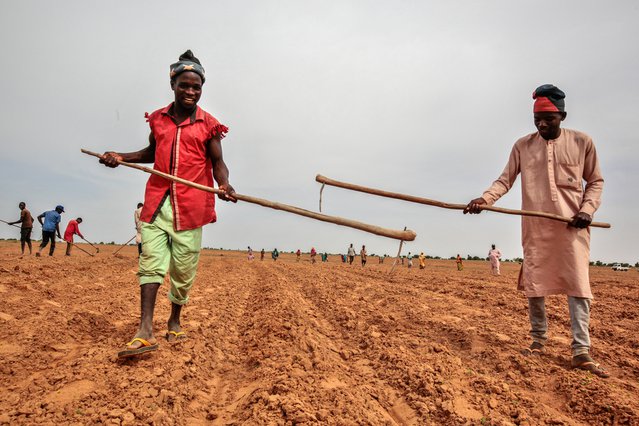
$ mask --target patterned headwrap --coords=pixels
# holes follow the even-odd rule
[[[533,111],[536,112],[564,112],[565,108],[565,93],[555,86],[551,84],[545,84],[538,87],[533,93],[532,97],[535,99]]]
[[[170,78],[173,80],[180,74],[186,71],[191,71],[197,73],[201,78],[203,84],[205,80],[205,72],[200,62],[193,54],[191,50],[187,50],[184,54],[180,55],[179,61],[175,63],[170,66]]]

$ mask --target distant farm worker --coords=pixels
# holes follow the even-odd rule
[[[463,261],[460,255],[458,254],[457,253],[456,262],[458,271],[459,271],[463,270]]]
[[[273,248],[275,249],[271,252],[271,256],[273,260],[273,261],[277,261],[277,260],[279,256],[279,250],[278,252],[277,248]]]
[[[426,257],[423,252],[421,252],[418,258],[419,260],[419,268],[421,269],[425,269],[425,261]]]
[[[409,252],[407,258],[407,268],[412,268],[413,264],[413,257],[411,253],[412,252]]]
[[[261,249],[260,254],[260,260],[263,261],[265,256],[265,250],[263,249]]]
[[[489,259],[491,266],[492,274],[495,275],[500,275],[500,260],[502,256],[502,254],[500,250],[496,248],[497,247],[493,244],[491,249],[488,254]]]
[[[47,246],[50,240],[49,256],[53,256],[55,249],[55,237],[61,238],[59,226],[61,219],[61,215],[64,211],[64,207],[62,205],[58,205],[54,210],[48,211],[43,213],[37,217],[38,222],[42,225],[42,241],[36,256],[40,258],[42,250]]]
[[[316,263],[316,255],[317,253],[314,247],[312,247],[310,253],[311,262],[312,264]]]
[[[356,254],[355,250],[352,243],[351,243],[349,248],[348,249],[347,253],[348,259],[349,264],[352,265],[353,262]]]
[[[138,255],[140,256],[142,253],[142,240],[141,233],[142,223],[141,219],[142,209],[144,205],[143,203],[138,203],[135,211],[134,212],[134,219],[136,231],[136,237],[135,237],[138,249]]]
[[[82,218],[78,217],[77,219],[73,219],[68,222],[64,235],[64,241],[67,243],[66,248],[66,256],[71,256],[71,250],[73,243],[73,236],[76,235],[81,236],[79,237],[84,238],[79,228],[79,224],[83,222]]]
[[[20,223],[21,236],[20,240],[21,244],[21,254],[24,255],[25,249],[25,245],[27,245],[29,249],[29,254],[32,255],[32,249],[31,236],[33,224],[33,218],[30,212],[26,207],[26,202],[20,202],[19,204],[20,214],[20,219],[14,222],[10,222],[9,225],[15,225]]]
[[[365,246],[366,245],[363,245],[361,251],[360,249],[360,254],[362,266],[363,268],[366,264],[367,258],[367,252]]]
[[[296,252],[296,262],[300,262],[301,255],[301,251],[299,248]]]
[[[552,85],[546,84],[534,90],[534,123],[538,131],[518,139],[512,149],[509,160],[502,174],[480,197],[469,202],[463,213],[481,213],[483,206],[493,204],[510,190],[518,175],[522,175],[522,209],[542,211],[572,218],[570,224],[534,217],[522,217],[522,241],[524,257],[518,285],[528,299],[532,344],[522,352],[527,355],[542,354],[547,338],[547,318],[545,308],[545,295],[567,294],[572,333],[572,367],[585,370],[601,377],[608,377],[609,373],[595,362],[590,355],[589,319],[592,294],[589,281],[590,225],[594,212],[600,207],[603,180],[595,147],[591,138],[582,132],[561,128],[561,122],[566,119],[564,92]]]
[[[328,256],[327,252],[324,252],[322,256],[322,262],[328,262]]]
[[[171,313],[168,320],[166,338],[171,343],[186,339],[186,335],[180,324],[181,307],[189,301],[189,294],[195,279],[200,254],[203,226],[216,221],[215,198],[213,194],[170,181],[152,174],[146,184],[145,199],[141,214],[142,253],[140,257],[138,275],[141,288],[141,316],[139,328],[134,337],[118,355],[122,359],[158,349],[158,343],[153,334],[153,316],[157,292],[168,270],[170,277],[170,289],[168,295],[171,305]],[[220,199],[235,202],[233,187],[229,183],[229,171],[223,159],[221,140],[229,130],[215,118],[197,106],[205,79],[204,68],[190,50],[179,57],[179,61],[170,65],[170,85],[174,95],[174,102],[146,116],[151,130],[148,146],[137,152],[126,153],[106,152],[100,161],[109,167],[117,167],[120,161],[135,163],[154,163],[154,169],[209,187],[213,186],[213,177],[218,184]]]
[[[247,256],[249,261],[250,261],[254,260],[254,256],[253,251],[249,245],[248,247]]]

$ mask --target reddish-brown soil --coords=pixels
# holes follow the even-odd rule
[[[591,277],[596,300],[593,304],[591,327],[594,357],[613,373],[610,379],[601,379],[583,371],[570,370],[570,322],[564,297],[550,297],[548,304],[551,338],[545,356],[527,359],[518,352],[528,344],[527,300],[515,289],[519,265],[504,263],[502,276],[492,277],[485,262],[466,262],[464,271],[457,271],[453,261],[428,261],[426,270],[398,268],[390,275],[390,260],[381,266],[374,257],[366,267],[344,265],[333,255],[328,263],[309,264],[307,256],[298,264],[289,253],[276,262],[269,260],[248,262],[242,253],[203,250],[196,283],[182,318],[190,339],[180,345],[169,346],[162,338],[159,350],[135,360],[117,362],[116,353],[136,331],[139,309],[135,248],[129,246],[113,257],[114,247],[104,246],[94,259],[76,250],[73,257],[17,258],[18,243],[0,243],[0,379],[0,424],[203,424],[466,425],[550,424],[555,425],[639,424],[639,298],[637,270],[616,273],[606,268],[592,268]],[[164,335],[169,309],[165,284],[156,309],[155,330],[158,338]]]

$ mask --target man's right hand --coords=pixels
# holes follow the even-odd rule
[[[119,162],[123,161],[123,157],[117,153],[115,152],[110,151],[104,153],[99,161],[101,163],[108,167],[114,168],[118,166]]]
[[[474,214],[480,214],[483,209],[482,205],[483,206],[487,204],[485,200],[482,197],[471,200],[466,207],[463,212],[465,214],[469,213]]]

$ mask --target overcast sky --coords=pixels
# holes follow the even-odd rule
[[[91,240],[124,242],[134,235],[133,210],[142,199],[147,175],[131,169],[106,169],[79,149],[133,151],[145,146],[149,130],[143,115],[172,102],[167,68],[185,49],[192,49],[208,73],[200,105],[231,129],[222,146],[236,192],[317,210],[320,185],[313,180],[317,172],[340,180],[462,204],[480,195],[501,172],[516,138],[533,132],[531,92],[542,83],[554,83],[566,92],[567,127],[584,131],[595,139],[605,181],[603,203],[594,220],[612,222],[613,229],[592,229],[592,260],[638,262],[637,187],[639,180],[637,128],[639,93],[639,2],[568,1],[554,2],[473,1],[437,2],[411,1],[295,1],[193,1],[184,3],[153,1],[21,1],[5,2],[0,16],[2,151],[0,167],[0,219],[17,220],[19,201],[26,201],[34,216],[64,203],[63,226],[71,218],[83,216],[82,230]],[[492,242],[499,246],[507,258],[521,256],[520,218],[488,212],[477,216],[328,188],[324,192],[324,212],[390,228],[415,230],[419,237],[404,250],[448,257],[458,253],[485,256]],[[218,223],[205,227],[203,245],[211,247],[294,250],[344,252],[349,243],[368,246],[369,253],[396,253],[397,241],[248,204],[229,205],[218,201]],[[496,205],[520,209],[520,183]],[[0,238],[18,237],[17,229],[1,226]],[[33,236],[42,236],[38,225]]]

